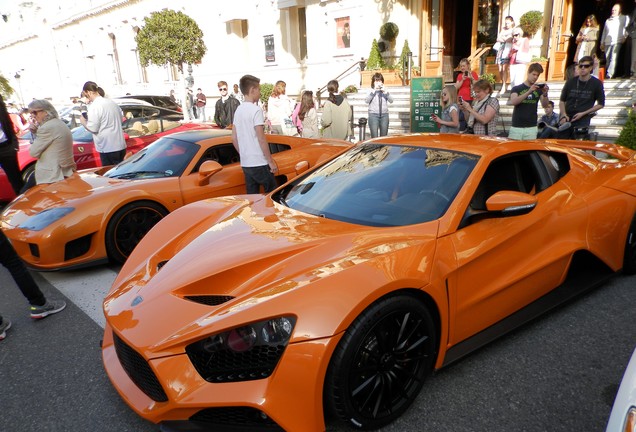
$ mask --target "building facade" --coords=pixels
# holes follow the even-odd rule
[[[16,92],[14,99],[24,105],[34,98],[48,98],[58,103],[78,95],[84,82],[90,80],[97,82],[111,97],[141,92],[165,95],[172,89],[182,90],[184,82],[176,67],[140,66],[135,36],[151,12],[168,8],[182,12],[194,19],[203,31],[207,52],[200,64],[192,66],[193,88],[201,87],[208,96],[216,96],[216,83],[222,79],[233,85],[244,74],[249,73],[260,77],[262,82],[286,81],[289,94],[295,95],[306,89],[317,90],[334,78],[340,79],[342,89],[348,85],[360,85],[359,61],[368,57],[373,39],[380,39],[379,26],[390,21],[400,26],[396,42],[386,50],[387,61],[395,63],[406,40],[412,52],[413,63],[424,75],[448,77],[460,58],[472,56],[483,46],[492,45],[505,15],[519,17],[528,10],[540,10],[544,17],[543,25],[532,40],[533,54],[550,58],[549,78],[562,79],[572,50],[570,42],[587,13],[598,13],[600,23],[609,15],[610,3],[602,0],[375,0],[233,0],[229,2],[207,2],[196,0],[44,0],[19,3],[4,0],[0,27],[0,73],[8,79]]]

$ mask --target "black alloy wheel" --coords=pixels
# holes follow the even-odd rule
[[[354,321],[341,340],[330,362],[325,383],[324,402],[327,408],[352,427],[365,430],[377,429],[395,420],[410,406],[422,388],[425,378],[431,374],[436,357],[437,347],[435,326],[426,306],[413,296],[399,295],[382,299],[373,304]]]
[[[124,206],[115,213],[108,224],[105,241],[106,248],[109,259],[115,263],[123,264],[140,241],[152,227],[168,214],[167,210],[159,204],[149,201],[139,201],[130,203]]]

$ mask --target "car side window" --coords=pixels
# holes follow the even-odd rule
[[[269,145],[271,155],[279,152],[286,151],[291,149],[291,146],[284,144],[270,142]]]
[[[538,152],[539,159],[545,168],[551,184],[550,185],[555,183],[566,174],[570,171],[570,166],[568,158],[566,154],[557,152]]]
[[[539,175],[533,162],[531,152],[526,152],[515,154],[502,157],[494,161],[490,164],[481,180],[471,201],[470,205],[473,210],[486,210],[486,201],[495,193],[501,191],[514,191],[532,194],[537,193],[541,183]]]
[[[236,163],[240,161],[238,153],[232,144],[224,144],[215,146],[208,149],[201,157],[197,164],[193,170],[193,173],[198,172],[202,163],[209,160],[215,161],[224,166]]]

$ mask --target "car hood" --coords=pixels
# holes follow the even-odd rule
[[[71,207],[75,208],[90,200],[94,201],[98,198],[103,199],[104,203],[110,203],[110,201],[102,198],[107,194],[121,195],[124,189],[137,186],[134,181],[113,179],[97,175],[101,168],[85,170],[59,182],[35,186],[6,207],[2,214],[3,222],[12,227],[18,226],[28,218],[45,210],[57,207]]]
[[[151,352],[176,350],[172,354],[183,350],[178,345],[246,322],[283,313],[301,314],[295,307],[300,304],[335,301],[317,288],[328,280],[365,264],[379,271],[387,271],[389,256],[414,248],[421,254],[423,246],[432,257],[438,225],[437,221],[411,227],[379,228],[348,224],[298,212],[274,203],[268,198],[253,202],[243,197],[210,200],[192,204],[174,212],[162,221],[142,240],[125,265],[104,303],[104,311],[109,324],[124,338]],[[169,310],[170,319],[160,319]],[[305,338],[326,336],[304,334]]]

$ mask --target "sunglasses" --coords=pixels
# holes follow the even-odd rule
[[[513,34],[513,37],[518,37],[521,35],[519,34]]]
[[[229,89],[226,87],[221,87],[223,88],[219,88],[219,91],[226,91]]]
[[[34,110],[29,113],[32,115],[36,115],[38,113],[44,111],[42,110]]]
[[[579,64],[579,66],[578,64],[579,68],[588,68],[592,67],[592,64]]]

